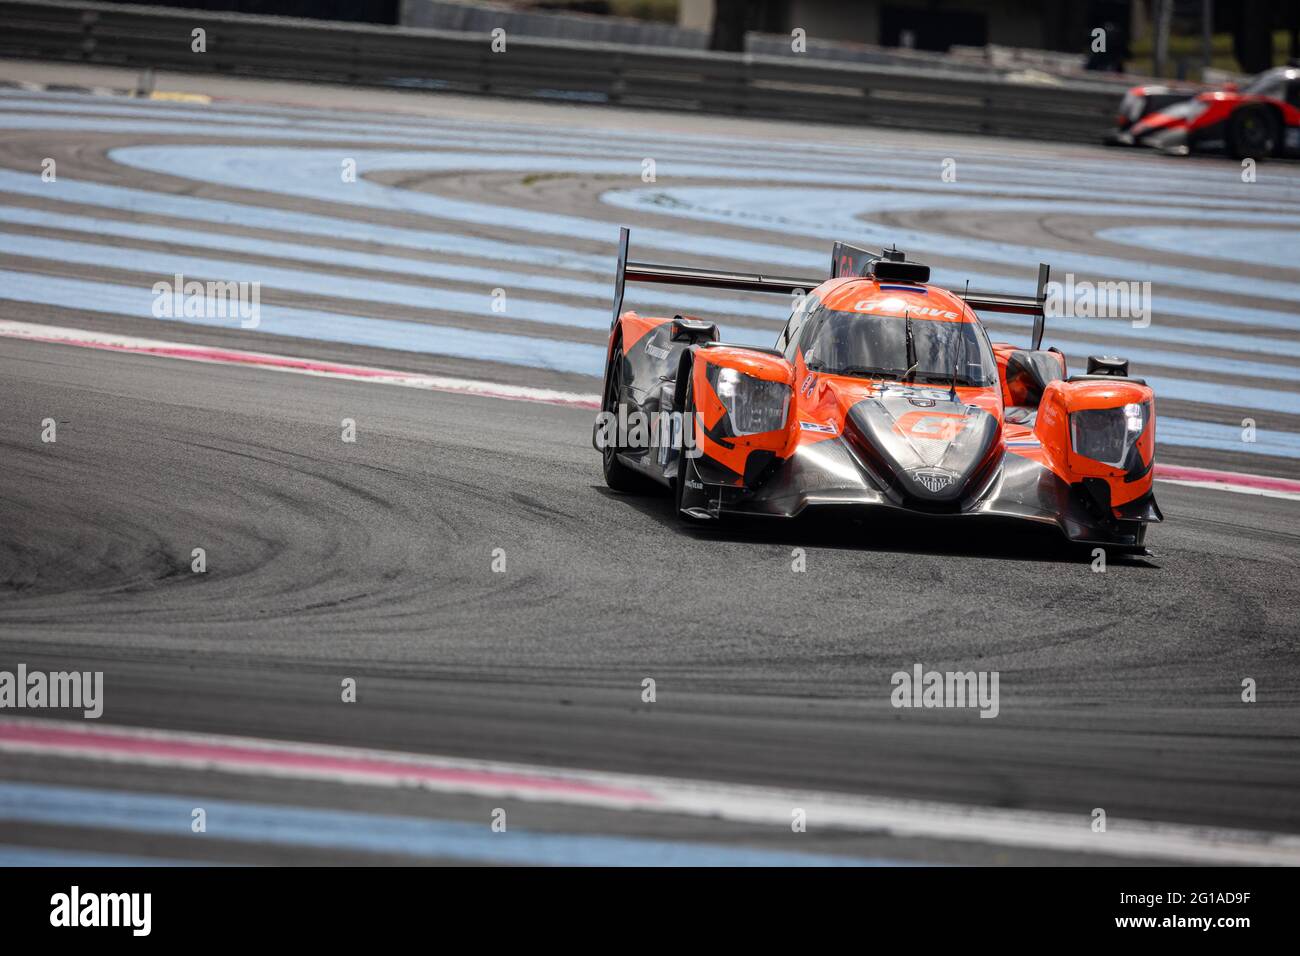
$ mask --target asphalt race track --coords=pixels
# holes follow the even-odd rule
[[[1300,494],[1275,489],[1300,478],[1300,168],[1262,163],[1252,184],[1232,160],[1183,160],[1083,147],[190,77],[160,79],[160,88],[209,94],[213,102],[157,101],[9,86],[0,100],[0,671],[103,671],[103,717],[53,710],[0,710],[0,863],[892,863],[1300,862]],[[1090,351],[1125,353],[1157,391],[1161,464],[1283,479],[1273,489],[1157,481],[1166,523],[1150,531],[1151,557],[1094,562],[1049,534],[987,524],[819,522],[719,530],[680,527],[666,497],[629,498],[607,491],[590,441],[618,224],[631,225],[634,255],[654,261],[820,275],[834,237],[871,245],[893,241],[951,283],[1027,294],[1040,257],[1059,275],[1151,282],[1151,318],[1049,320],[1047,336],[1079,366]],[[729,340],[770,343],[789,304],[663,289],[629,290],[629,306],[717,318]],[[1000,673],[1000,711],[894,709],[890,675],[923,667]],[[153,284],[174,277],[261,282],[261,320],[153,315]],[[0,80],[130,87],[129,74],[0,61]],[[995,338],[1025,336],[1023,322],[989,321]]]

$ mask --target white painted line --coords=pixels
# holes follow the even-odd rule
[[[1156,480],[1189,486],[1293,500],[1300,500],[1300,480],[1270,476],[1233,472],[1184,465],[1156,464],[1155,469]]]
[[[1227,482],[1157,478],[1156,480],[1164,483],[1213,490],[1261,496],[1294,501],[1300,501],[1300,492],[1245,486]]]
[[[239,365],[307,375],[505,399],[593,409],[600,407],[600,396],[516,385],[421,374],[227,348],[199,346],[138,337],[6,320],[0,320],[0,337],[101,349],[216,364]]]
[[[307,779],[377,786],[414,786],[433,790],[552,803],[722,819],[788,828],[795,807],[806,811],[808,826],[920,839],[967,842],[1117,857],[1209,864],[1300,865],[1300,835],[1192,826],[1110,818],[1106,833],[1092,832],[1089,804],[1081,803],[1078,813],[1014,810],[811,791],[797,791],[660,777],[598,772],[365,749],[72,722],[0,718],[0,752],[7,752],[279,778]]]

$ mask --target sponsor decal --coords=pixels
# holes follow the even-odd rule
[[[931,493],[937,493],[943,490],[953,483],[953,477],[947,473],[935,470],[915,471],[912,476]]]
[[[811,397],[816,381],[816,373],[809,372],[804,381],[801,387],[801,391],[806,397]]]
[[[801,430],[816,433],[832,435],[837,435],[837,428],[832,424],[825,424],[800,421],[799,423]]]
[[[857,312],[879,313],[901,317],[905,311],[913,317],[930,318],[941,318],[951,320],[959,319],[958,313],[950,311],[927,306],[913,306],[896,297],[890,297],[885,299],[867,300],[860,300],[853,305],[853,310]]]
[[[907,413],[899,417],[894,427],[897,433],[919,439],[952,441],[966,425],[967,419],[964,415],[953,413],[916,411]]]
[[[644,348],[646,353],[657,359],[661,360],[667,358],[670,354],[671,349],[656,347],[647,341]]]
[[[924,407],[929,407],[940,401],[948,402],[948,391],[937,391],[933,388],[894,383],[880,383],[879,388],[883,396],[892,398],[897,397],[920,400]]]

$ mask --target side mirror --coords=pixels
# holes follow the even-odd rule
[[[1018,351],[1011,353],[1007,361],[1005,376],[1009,392],[1013,398],[1015,406],[1038,407],[1047,384],[1063,378],[1061,362],[1056,353],[1037,351]]]
[[[1114,356],[1095,356],[1088,356],[1087,365],[1087,375],[1107,375],[1119,377],[1129,377],[1129,361],[1125,358]]]
[[[678,314],[672,321],[670,332],[670,340],[691,343],[718,341],[719,332],[716,324]]]

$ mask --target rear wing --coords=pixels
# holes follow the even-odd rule
[[[1041,346],[1044,331],[1045,319],[1046,288],[1050,275],[1050,266],[1045,263],[1039,263],[1036,291],[1034,297],[982,292],[964,292],[961,297],[972,310],[1027,315],[1034,316],[1032,343],[1032,350],[1038,350]]]
[[[621,226],[614,295],[612,324],[617,323],[622,310],[625,282],[629,281],[727,289],[735,291],[765,292],[789,295],[809,291],[826,280],[820,279],[767,276],[762,274],[729,272],[637,262],[628,260],[630,229]]]
[[[616,324],[622,310],[625,282],[631,281],[786,294],[808,292],[826,280],[820,279],[766,276],[761,274],[726,272],[628,261],[630,230],[621,226],[614,295],[612,324]],[[1050,266],[1040,262],[1036,293],[1033,297],[1004,294],[966,291],[961,297],[973,310],[1029,315],[1034,316],[1033,348],[1037,350],[1041,344],[1045,314],[1045,289],[1050,273]],[[884,257],[844,242],[833,244],[830,278],[866,275]],[[920,268],[928,276],[928,267],[902,261],[899,253],[898,260],[890,263],[903,276],[905,267]]]

